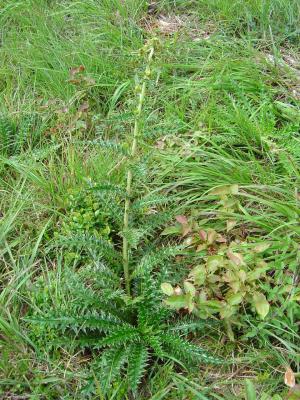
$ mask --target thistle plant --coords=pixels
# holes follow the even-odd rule
[[[94,357],[93,371],[101,385],[101,391],[106,395],[117,379],[127,382],[129,391],[136,392],[140,383],[147,373],[147,366],[158,360],[162,362],[174,361],[181,365],[191,366],[200,363],[220,364],[224,362],[189,340],[187,335],[203,328],[204,324],[188,316],[176,321],[175,312],[165,306],[160,288],[161,283],[166,279],[170,262],[178,253],[178,247],[165,247],[157,248],[148,237],[166,222],[163,217],[144,215],[144,198],[133,199],[134,187],[138,178],[134,168],[137,163],[138,147],[142,133],[143,104],[145,100],[147,84],[151,74],[151,66],[157,41],[153,39],[148,41],[140,54],[147,57],[143,75],[136,88],[137,104],[132,133],[131,149],[126,177],[126,189],[125,193],[113,184],[95,187],[96,193],[103,189],[104,198],[110,190],[109,203],[113,203],[113,193],[118,192],[124,201],[124,215],[120,215],[123,223],[123,236],[122,251],[112,239],[102,234],[93,237],[89,230],[84,230],[84,235],[74,235],[70,238],[77,249],[83,249],[89,253],[89,263],[83,262],[74,269],[64,265],[60,286],[62,300],[53,305],[51,300],[59,297],[46,294],[54,288],[45,291],[42,283],[37,291],[38,301],[41,306],[38,312],[34,310],[28,319],[31,331],[51,349],[62,346],[69,346],[72,350],[80,348],[93,350]],[[131,220],[137,221],[135,228],[130,225]],[[41,339],[41,332],[45,332],[45,339]],[[113,219],[103,219],[109,224]],[[110,214],[116,213],[116,205]],[[49,343],[49,337],[53,337],[53,343]]]
[[[141,84],[136,85],[135,89],[138,96],[138,102],[135,115],[134,127],[133,129],[132,138],[131,155],[130,153],[131,162],[133,162],[136,156],[138,147],[138,140],[141,135],[141,124],[143,105],[145,97],[147,82],[149,79],[151,72],[151,65],[154,53],[154,47],[156,43],[156,39],[149,40],[141,51],[142,54],[147,54],[147,62]],[[124,218],[123,241],[123,264],[125,284],[127,294],[130,295],[130,287],[129,264],[129,257],[130,247],[126,233],[127,233],[129,226],[129,218],[131,202],[133,175],[132,167],[130,165],[127,172],[126,196],[124,210]]]

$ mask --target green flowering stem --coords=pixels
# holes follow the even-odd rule
[[[143,105],[145,97],[147,81],[150,75],[150,66],[153,58],[154,52],[153,40],[146,44],[143,50],[148,53],[147,65],[146,66],[144,76],[143,76],[141,88],[138,88],[139,92],[138,101],[135,118],[132,141],[131,152],[130,157],[133,161],[137,153],[138,143],[138,139],[141,133],[141,118]],[[132,190],[133,174],[131,166],[130,165],[127,174],[126,196],[124,210],[123,233],[123,265],[125,284],[126,291],[129,296],[130,294],[130,285],[129,262],[129,257],[130,247],[127,236],[128,232]]]

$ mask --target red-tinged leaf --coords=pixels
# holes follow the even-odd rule
[[[287,386],[291,388],[295,387],[296,382],[295,381],[295,375],[291,368],[289,366],[286,370],[284,377],[284,381]]]
[[[178,215],[174,218],[176,218],[176,221],[183,225],[187,225],[188,223],[187,217],[183,215]]]
[[[70,68],[70,71],[69,72],[71,77],[73,77],[79,73],[83,72],[85,69],[86,68],[82,65],[81,65],[77,67]]]
[[[199,236],[202,241],[206,241],[207,239],[207,232],[203,230],[200,230],[199,232]]]
[[[239,253],[233,253],[233,252],[229,250],[227,253],[228,258],[236,265],[239,266],[243,264],[244,262],[243,263],[243,258],[241,254]]]

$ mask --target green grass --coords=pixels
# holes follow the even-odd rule
[[[147,0],[68,1],[2,0],[0,4],[0,223],[0,395],[7,398],[20,395],[30,399],[233,399],[249,400],[249,391],[255,391],[257,398],[267,400],[285,399],[289,388],[283,384],[283,373],[289,365],[299,378],[299,200],[299,137],[300,85],[299,32],[300,6],[297,0],[224,1],[164,0],[155,2],[153,13],[149,14]],[[195,239],[200,230],[219,232],[233,248],[241,245],[247,261],[255,244],[263,242],[271,245],[262,257],[269,266],[268,274],[256,282],[255,291],[263,292],[271,308],[265,319],[261,319],[246,300],[240,305],[238,318],[230,320],[234,341],[217,313],[206,321],[183,310],[172,312],[164,307],[160,284],[165,281],[182,286],[191,269],[207,260],[206,251],[196,252],[189,238]],[[124,322],[139,331],[138,348],[129,347],[125,334],[119,338],[126,354],[118,359],[116,353],[78,345],[88,334],[98,341],[102,333],[88,323],[87,313],[117,312],[119,307]],[[182,353],[163,354],[158,333],[181,324],[180,334],[186,337],[189,322],[200,325],[188,336],[189,341],[225,361],[222,367],[180,358]],[[137,84],[146,66],[141,50],[146,39],[158,37],[139,125],[140,132],[138,154],[130,158],[131,133],[135,118]],[[132,203],[128,231],[123,229],[123,208],[126,188],[125,179],[129,168],[133,173]],[[124,234],[129,242],[131,299],[125,295],[121,253]],[[190,231],[184,236],[176,217],[187,216]],[[49,322],[51,313],[66,318],[58,327]],[[221,197],[216,190],[226,190],[236,184],[238,190]],[[168,16],[168,33],[164,32],[165,24],[160,22],[161,15]],[[220,245],[214,241],[209,250],[214,255]],[[224,302],[223,293],[208,294]],[[230,208],[223,207],[228,199],[235,204]],[[234,221],[234,226],[227,231],[228,221]],[[65,324],[72,313],[73,324]],[[163,322],[156,326],[161,312]],[[114,364],[107,364],[114,353]]]

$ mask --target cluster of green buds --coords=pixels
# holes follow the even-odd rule
[[[153,37],[149,39],[148,39],[144,45],[139,51],[140,56],[144,56],[148,54],[151,49],[153,49],[156,51],[157,51],[161,44],[161,42],[158,37]]]
[[[131,205],[132,186],[134,179],[134,171],[133,166],[135,158],[137,154],[139,138],[142,136],[142,126],[141,122],[142,118],[142,112],[146,91],[147,82],[148,82],[151,76],[151,65],[155,51],[159,44],[158,39],[154,37],[148,40],[138,54],[146,59],[144,73],[141,79],[136,82],[138,82],[135,87],[135,92],[137,96],[137,105],[135,111],[134,125],[132,131],[132,142],[130,156],[132,163],[128,166],[127,177],[126,192],[127,196],[125,201],[124,210],[124,215],[123,232],[128,232],[129,224],[129,217]],[[127,295],[130,295],[130,277],[129,264],[130,244],[125,233],[123,236],[123,247],[122,251],[123,255],[123,263],[124,277]]]

